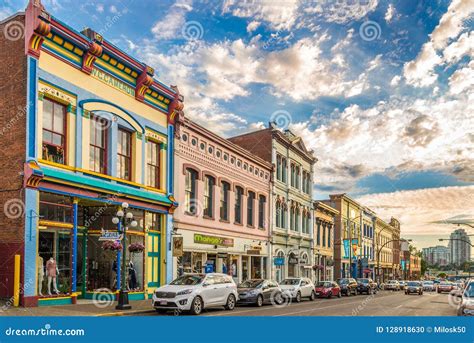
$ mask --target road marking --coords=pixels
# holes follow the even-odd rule
[[[346,305],[359,303],[359,301],[354,301],[356,302],[346,302],[341,304],[337,304],[323,307],[314,308],[306,310],[291,312],[283,314],[273,315],[273,317],[288,316],[290,316],[294,314],[310,312],[322,309],[324,309],[336,307],[343,305]]]

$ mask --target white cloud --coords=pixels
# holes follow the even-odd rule
[[[258,21],[251,21],[247,26],[247,32],[251,33],[252,32],[256,30],[260,25],[260,22]]]
[[[438,75],[434,71],[434,67],[442,62],[441,57],[437,53],[433,46],[433,42],[430,42],[425,44],[422,48],[422,50],[416,59],[416,60],[408,62],[404,67],[404,75],[408,83],[418,87],[428,86],[436,82]]]
[[[396,10],[393,4],[389,4],[389,5],[385,14],[385,16],[384,18],[387,23],[390,23],[394,17]]]
[[[458,62],[462,57],[467,56],[474,57],[474,31],[466,32],[461,35],[457,40],[453,42],[444,49],[443,53],[443,57],[446,63],[452,64]]]
[[[312,21],[314,14],[319,14],[326,22],[333,22],[341,24],[345,24],[351,21],[356,21],[365,17],[377,8],[378,4],[378,0],[365,0],[363,1],[314,1],[316,2],[310,1],[304,9],[304,13],[311,15],[305,19]]]
[[[471,61],[468,66],[458,70],[452,74],[449,80],[449,92],[452,94],[460,94],[464,92],[471,94],[474,93],[474,61]]]
[[[180,37],[181,33],[186,21],[186,14],[192,10],[192,0],[177,0],[171,7],[165,17],[161,20],[155,23],[152,29],[152,32],[157,40],[174,39]]]
[[[453,226],[441,223],[433,223],[436,221],[442,221],[448,218],[458,216],[470,216],[471,221],[474,217],[474,186],[467,186],[463,187],[446,187],[408,191],[401,191],[389,193],[371,194],[356,199],[373,210],[382,218],[388,220],[393,216],[401,221],[401,235],[435,235],[440,237],[449,233],[453,230]]]
[[[399,75],[397,75],[393,77],[390,83],[391,86],[396,86],[400,83],[401,79],[401,76]]]

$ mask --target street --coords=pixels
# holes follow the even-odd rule
[[[381,291],[372,296],[362,295],[338,298],[324,299],[317,299],[312,302],[304,299],[301,303],[293,303],[284,307],[277,307],[270,305],[266,305],[260,308],[249,306],[240,306],[232,311],[227,311],[220,309],[212,309],[204,310],[202,316],[316,316],[456,316],[456,309],[449,304],[448,299],[450,295],[426,292],[422,296],[414,295],[405,295],[403,291],[399,292]],[[168,315],[175,315],[171,311]],[[151,315],[149,313],[141,315]]]

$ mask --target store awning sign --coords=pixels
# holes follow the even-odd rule
[[[123,234],[122,234],[117,231],[110,231],[102,229],[101,230],[101,235],[98,240],[101,241],[119,241],[123,239]]]
[[[227,238],[215,236],[211,236],[200,234],[194,234],[194,243],[201,244],[206,244],[219,246],[232,247],[234,246],[234,240],[230,238]]]
[[[175,257],[179,257],[183,256],[184,252],[183,251],[183,237],[177,236],[178,237],[173,237],[173,256]]]
[[[277,266],[283,266],[285,263],[285,258],[283,257],[275,257],[274,260],[274,265]]]

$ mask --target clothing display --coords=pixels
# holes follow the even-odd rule
[[[38,294],[39,296],[43,296],[42,292],[44,276],[44,261],[42,257],[41,256],[37,256],[37,267],[38,287]]]
[[[129,289],[133,290],[137,288],[137,280],[136,271],[134,267],[134,265],[132,261],[130,261],[128,270],[129,272]]]
[[[57,264],[53,257],[51,257],[46,263],[46,274],[48,278],[48,294],[51,295],[51,282],[53,285],[53,291],[57,294],[59,294],[59,291],[57,289],[57,285],[56,280],[57,276],[59,273],[57,266]]]

